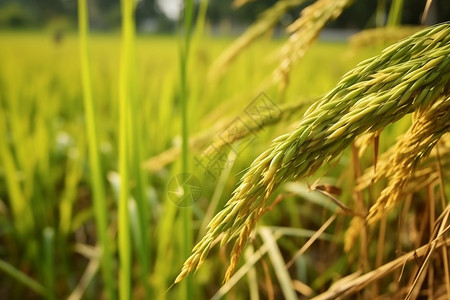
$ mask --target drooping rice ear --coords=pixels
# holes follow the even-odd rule
[[[269,196],[277,186],[288,180],[305,178],[317,170],[324,162],[336,157],[344,150],[359,136],[368,132],[375,132],[398,120],[407,114],[426,108],[435,102],[437,110],[444,103],[439,99],[448,99],[450,78],[450,24],[441,24],[423,30],[412,36],[387,48],[380,54],[361,63],[343,77],[336,87],[311,107],[293,131],[279,138],[262,154],[253,162],[241,180],[241,184],[223,210],[214,217],[210,224],[213,224],[184,264],[181,272],[175,281],[180,282],[190,271],[198,268],[199,258],[207,255],[211,247],[211,240],[216,240],[223,232],[229,241],[235,239],[232,255],[231,271],[235,267],[241,251],[251,232],[266,209]],[[289,154],[289,160],[283,158]],[[232,272],[227,272],[228,279]]]

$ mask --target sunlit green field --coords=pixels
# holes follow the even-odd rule
[[[103,246],[97,236],[91,179],[92,171],[88,156],[88,142],[81,76],[79,45],[77,34],[67,34],[59,42],[49,33],[20,33],[0,32],[0,65],[0,270],[0,294],[11,299],[63,299],[98,299],[107,296],[107,289],[100,270],[100,262]],[[179,39],[167,36],[137,36],[131,84],[135,103],[129,110],[129,118],[134,122],[130,161],[138,160],[139,167],[129,174],[129,215],[130,219],[132,268],[131,291],[134,299],[178,299],[182,293],[179,285],[169,288],[178,274],[185,259],[181,213],[185,209],[174,204],[168,197],[168,186],[171,179],[181,172],[181,158],[178,152],[169,153],[167,162],[156,156],[167,150],[180,148],[181,130]],[[231,42],[231,38],[210,38],[193,39],[187,73],[188,103],[188,131],[190,137],[204,136],[203,147],[220,135],[224,125],[242,115],[244,110],[262,91],[280,108],[290,104],[307,103],[331,89],[343,74],[365,58],[377,53],[380,49],[356,50],[345,44],[321,43],[314,45],[292,73],[283,103],[280,103],[279,87],[270,83],[271,74],[279,62],[276,54],[283,41],[264,38],[253,45],[233,62],[218,81],[211,81],[208,75],[212,63]],[[102,211],[107,222],[107,236],[112,254],[108,260],[113,269],[114,291],[118,288],[117,272],[120,268],[118,253],[118,198],[122,184],[119,178],[119,100],[121,43],[119,34],[94,34],[88,37],[93,101],[97,126],[99,155],[107,209]],[[353,170],[348,167],[352,154],[347,151],[335,165],[327,165],[312,178],[289,189],[283,187],[276,193],[286,198],[261,220],[260,226],[283,226],[287,230],[277,242],[287,262],[337,209],[319,194],[307,193],[307,183],[312,184],[319,175],[327,182],[343,189],[342,202],[350,201],[354,182]],[[189,154],[189,169],[201,182],[202,195],[191,208],[193,214],[192,243],[204,232],[207,223],[229,198],[243,171],[268,145],[273,138],[288,131],[302,115],[306,107],[298,107],[290,117],[258,132],[249,147],[232,155],[232,161],[212,180],[196,162],[202,150],[192,145]],[[289,269],[295,279],[319,291],[326,290],[332,280],[357,268],[348,262],[356,260],[342,250],[342,233],[351,218],[340,215],[337,222]],[[213,250],[204,265],[192,278],[194,299],[209,299],[220,289],[228,262],[229,246]],[[231,287],[227,299],[247,299],[251,288],[260,289],[262,299],[272,292],[281,297],[271,261],[264,255],[248,273]],[[379,149],[385,149],[396,141],[389,131],[406,128],[410,121],[408,117],[394,128],[387,128]],[[255,238],[241,260],[241,264],[252,256],[251,250],[261,246],[262,241]],[[373,158],[369,152],[361,168],[369,167]],[[369,256],[375,256],[375,249],[369,249]]]

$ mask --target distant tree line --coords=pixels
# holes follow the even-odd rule
[[[51,26],[67,28],[75,26],[77,17],[77,0],[0,0],[0,28],[29,28]],[[209,0],[207,18],[209,23],[214,26],[223,23],[246,25],[256,20],[263,11],[274,4],[277,0],[257,0],[249,2],[237,10],[232,7],[233,0]],[[379,5],[383,5],[385,13],[388,14],[392,0],[358,0],[349,8],[334,22],[329,26],[343,28],[366,28],[375,26],[375,13]],[[94,29],[107,30],[118,28],[120,24],[120,0],[88,0],[91,24]],[[176,27],[175,22],[166,17],[159,7],[156,0],[140,0],[137,2],[136,17],[137,26],[150,22],[156,31],[173,31]],[[419,24],[421,16],[427,0],[405,0],[403,5],[402,24]],[[450,6],[448,0],[433,0],[432,18],[434,22],[448,21],[450,17]],[[296,18],[301,9],[313,1],[305,1],[305,4],[286,15],[288,19]]]

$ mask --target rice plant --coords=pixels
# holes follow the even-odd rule
[[[0,32],[0,262],[0,294],[10,299],[262,299],[325,299],[348,298],[375,299],[450,299],[449,226],[450,115],[450,23],[405,27],[401,23],[407,1],[377,1],[377,12],[389,12],[385,19],[374,16],[378,28],[364,30],[351,37],[349,43],[324,42],[318,38],[324,28],[360,0],[279,0],[269,7],[238,38],[213,36],[208,19],[208,1],[185,1],[175,36],[148,36],[137,32],[135,16],[145,1],[120,1],[121,32],[92,32],[88,22],[96,17],[95,3],[78,0],[78,29],[57,40],[45,32]],[[174,201],[173,195],[193,194],[196,198],[187,205]],[[180,172],[197,179],[196,186],[178,182]],[[235,0],[232,7],[242,9],[252,1]],[[283,36],[271,38],[283,19]],[[285,16],[292,11],[300,12],[292,20]]]
[[[211,247],[220,240],[222,246],[233,239],[237,239],[233,247],[230,265],[225,276],[228,281],[236,267],[244,246],[257,222],[267,210],[267,201],[274,190],[281,183],[288,180],[299,180],[314,173],[321,165],[335,158],[361,134],[378,131],[409,113],[435,105],[436,111],[434,121],[439,120],[429,134],[434,137],[425,144],[426,149],[417,148],[417,142],[413,143],[415,152],[410,155],[411,159],[418,159],[427,154],[447,128],[448,119],[446,115],[447,109],[450,63],[448,59],[450,52],[449,42],[450,27],[447,23],[434,27],[428,28],[384,50],[380,55],[367,60],[345,75],[335,88],[309,108],[294,131],[285,134],[275,139],[270,148],[259,156],[252,164],[223,210],[218,213],[208,225],[208,232],[194,248],[192,256],[185,262],[182,272],[175,281],[179,282],[186,274],[200,266],[204,261]],[[381,196],[371,209],[369,220],[380,217],[379,207],[389,209],[392,201],[384,198],[397,199],[401,184],[408,179],[405,174],[412,172],[413,163],[398,162],[393,164],[402,168],[396,176],[402,182],[394,183]]]

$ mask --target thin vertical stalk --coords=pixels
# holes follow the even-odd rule
[[[43,232],[43,266],[44,264],[43,273],[44,281],[45,285],[49,292],[46,298],[50,300],[55,299],[55,280],[54,249],[53,251],[54,245],[54,230],[50,227],[46,227]]]
[[[377,2],[376,15],[375,19],[376,27],[381,27],[385,26],[385,21],[386,0],[378,0]]]
[[[135,242],[135,247],[137,254],[141,284],[144,288],[145,294],[145,298],[148,298],[150,294],[148,280],[150,261],[149,256],[150,250],[148,234],[149,213],[149,206],[145,194],[145,188],[146,178],[144,171],[141,167],[141,163],[144,159],[143,154],[143,150],[144,144],[139,142],[142,141],[142,130],[143,123],[142,114],[139,110],[137,101],[136,86],[137,81],[135,76],[136,72],[135,47],[134,39],[130,46],[130,52],[128,53],[130,69],[129,77],[130,89],[128,111],[128,131],[129,135],[127,144],[129,148],[129,161],[132,172],[130,174],[130,180],[137,183],[132,192],[132,197],[136,199],[135,220],[132,220],[135,225],[131,227],[131,232]],[[135,35],[134,28],[132,34]]]
[[[150,292],[148,280],[150,261],[149,256],[150,250],[148,234],[149,214],[149,206],[145,194],[145,187],[146,177],[143,170],[140,165],[143,160],[143,151],[144,143],[139,143],[142,139],[142,133],[143,119],[138,106],[136,69],[135,44],[135,27],[133,11],[135,5],[132,5],[131,10],[128,14],[129,19],[128,24],[129,28],[127,40],[127,45],[128,49],[126,58],[128,71],[127,70],[128,89],[127,95],[128,99],[127,112],[127,131],[129,135],[127,136],[129,170],[131,171],[129,175],[131,181],[136,183],[134,189],[129,191],[136,200],[135,220],[131,220],[130,224],[130,228],[137,254],[137,259],[139,267],[140,281],[145,293],[145,298],[150,297]]]
[[[180,90],[182,129],[182,172],[186,174],[189,170],[188,151],[189,138],[188,121],[188,92],[187,71],[189,54],[192,31],[193,11],[193,0],[186,0],[184,8],[184,39],[180,47]],[[192,240],[193,236],[192,229],[192,211],[191,207],[187,207],[182,210],[181,232],[183,233],[182,251],[185,258],[189,257],[192,246]],[[189,275],[184,286],[184,293],[182,292],[185,299],[193,299],[192,280]]]
[[[43,297],[48,297],[49,293],[46,287],[45,287],[34,279],[15,267],[4,260],[0,259],[0,271],[4,273],[14,279],[18,282],[31,290],[37,294]]]
[[[8,141],[7,134],[8,130],[7,125],[7,115],[9,112],[0,105],[0,142],[0,164],[4,168],[4,173],[6,188],[10,198],[11,211],[13,218],[14,227],[21,241],[22,242],[26,242],[31,229],[35,226],[34,216],[29,202],[20,184],[20,180],[17,180],[18,168],[16,165],[13,153],[13,149],[4,141]],[[9,94],[10,99],[14,102],[20,102],[18,101],[13,101],[19,99]]]
[[[396,26],[400,24],[401,24],[402,12],[403,4],[403,0],[393,0],[391,5],[388,19],[387,24],[389,26]]]
[[[203,35],[204,31],[206,16],[208,5],[209,0],[200,0],[198,12],[195,23],[195,32],[193,33],[193,37],[194,43],[197,42],[198,44],[198,41],[201,37]]]
[[[123,300],[130,299],[131,295],[131,247],[130,228],[128,203],[129,195],[129,189],[128,185],[129,179],[129,145],[128,128],[129,120],[128,103],[130,100],[130,78],[131,74],[130,55],[132,52],[132,47],[134,30],[133,11],[134,7],[133,0],[121,0],[122,18],[122,43],[119,82],[119,164],[119,170],[121,182],[118,211],[118,247],[120,263],[119,276],[119,297]]]
[[[102,249],[102,254],[101,263],[104,282],[109,299],[115,299],[113,258],[111,246],[111,241],[107,233],[107,215],[108,209],[106,204],[105,195],[102,177],[102,168],[99,156],[97,128],[96,117],[92,95],[90,65],[88,50],[88,40],[87,40],[89,24],[86,0],[78,0],[79,12],[80,57],[81,65],[83,94],[86,122],[86,128],[88,140],[88,147],[92,186],[93,192],[93,200],[95,215],[97,232],[99,239],[99,244]]]

